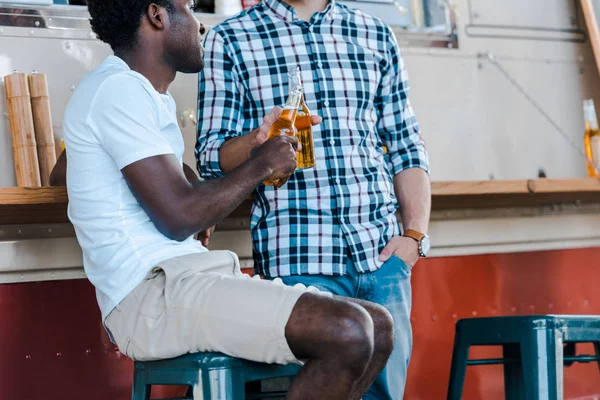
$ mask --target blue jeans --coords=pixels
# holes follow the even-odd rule
[[[410,321],[411,300],[410,267],[402,260],[394,255],[379,268],[376,272],[358,273],[350,257],[348,259],[347,274],[342,276],[314,275],[307,275],[282,277],[283,282],[289,285],[300,283],[342,296],[351,297],[369,301],[380,304],[387,308],[394,319],[395,341],[393,350],[387,364],[363,398],[363,400],[382,400],[386,399],[397,400],[403,399],[409,361],[412,348],[412,333]]]

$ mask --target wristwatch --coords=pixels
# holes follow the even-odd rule
[[[426,256],[430,249],[431,245],[429,236],[423,233],[411,229],[407,229],[402,236],[408,237],[413,239],[417,242],[419,246],[418,248],[420,257],[426,257]]]

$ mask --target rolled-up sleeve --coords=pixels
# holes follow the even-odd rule
[[[219,150],[226,140],[242,135],[241,124],[244,91],[239,79],[232,59],[228,53],[222,36],[212,29],[207,35],[205,42],[204,70],[199,74],[197,139],[195,150],[198,171],[203,179],[208,179],[220,177],[224,175],[220,167]]]
[[[384,74],[374,103],[378,113],[378,120],[377,127],[379,134],[387,148],[387,157],[394,175],[409,168],[421,168],[429,173],[429,163],[423,140],[420,135],[420,128],[408,98],[409,88],[408,75],[395,37],[392,31],[388,27],[387,69]]]

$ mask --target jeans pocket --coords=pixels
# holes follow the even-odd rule
[[[391,268],[397,269],[397,270],[401,271],[403,277],[408,279],[411,275],[411,267],[402,259],[394,254],[392,254],[390,258],[385,262],[384,266],[388,266]]]

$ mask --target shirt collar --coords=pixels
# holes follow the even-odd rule
[[[298,16],[293,7],[281,0],[263,0],[266,9],[278,18],[286,22],[291,23],[298,22]],[[324,11],[314,14],[310,22],[312,24],[320,21],[324,19],[331,19],[334,13],[336,0],[331,0]]]

